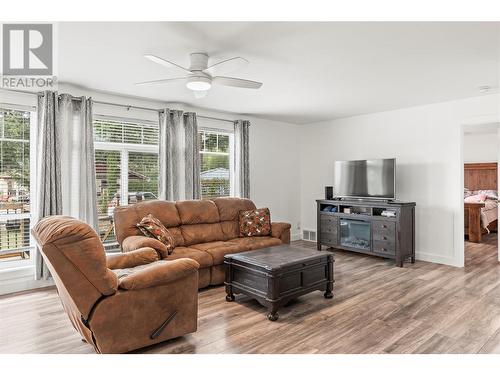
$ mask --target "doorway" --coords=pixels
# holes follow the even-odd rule
[[[465,266],[479,266],[496,264],[499,260],[498,225],[499,212],[498,205],[498,171],[500,143],[500,123],[491,123],[464,127],[463,142],[464,212],[464,260]]]

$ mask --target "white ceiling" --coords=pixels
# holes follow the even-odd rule
[[[200,23],[163,22],[159,23],[60,23],[58,27],[58,76],[60,81],[120,94],[188,104],[208,109],[252,115],[295,123],[305,123],[481,95],[477,86],[486,85],[498,87],[499,75],[499,23],[338,23],[279,22],[229,23],[220,22]],[[208,52],[212,61],[238,56],[247,58],[251,64],[230,76],[260,81],[265,84],[258,91],[224,87],[214,87],[206,98],[196,99],[182,83],[144,87],[134,85],[135,82],[179,76],[178,72],[155,64],[143,58],[143,54],[152,53],[185,66],[189,64],[189,52]]]

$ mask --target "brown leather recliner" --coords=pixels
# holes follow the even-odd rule
[[[224,255],[278,245],[290,242],[290,223],[272,222],[271,236],[239,238],[239,212],[256,209],[255,203],[248,199],[224,197],[211,200],[165,201],[153,201],[143,202],[128,206],[118,207],[114,210],[115,233],[123,252],[127,252],[143,247],[151,247],[157,250],[162,259],[171,259],[190,258],[196,260],[200,264],[199,275],[199,289],[211,285],[218,285],[224,283]],[[144,236],[135,225],[147,214],[152,214],[160,220],[168,229],[174,238],[176,246],[172,254],[168,256],[166,246],[158,240]]]
[[[119,353],[126,352],[196,331],[197,327],[197,309],[198,263],[191,259],[181,259],[169,261],[160,261],[156,250],[146,247],[124,254],[106,255],[102,244],[98,236],[92,228],[83,222],[67,216],[51,216],[43,219],[33,228],[32,232],[56,284],[63,306],[75,328],[88,343],[92,344],[98,353]]]

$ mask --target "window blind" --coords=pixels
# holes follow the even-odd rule
[[[128,144],[135,144],[158,145],[158,127],[154,125],[139,123],[112,121],[112,120],[97,119],[99,120],[94,120],[94,142],[106,142]]]

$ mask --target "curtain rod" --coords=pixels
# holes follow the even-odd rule
[[[159,109],[130,105],[125,105],[116,103],[100,101],[94,100],[93,103],[97,104],[113,106],[121,107],[129,109],[134,109],[154,111],[159,113],[163,112],[163,109]],[[214,117],[209,116],[197,115],[198,118],[202,118],[207,119],[232,123],[235,121],[226,119]],[[20,93],[36,95],[38,96],[39,92],[34,92],[22,90],[10,89],[0,88],[2,90],[16,92]],[[74,100],[79,100],[79,97],[73,97]]]

